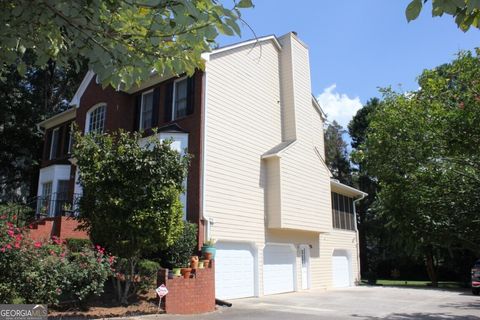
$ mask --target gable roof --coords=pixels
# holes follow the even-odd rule
[[[83,94],[91,81],[95,75],[94,71],[89,70],[85,76],[69,104],[78,108],[80,104],[80,100]]]
[[[246,46],[262,42],[271,41],[273,42],[276,47],[280,50],[282,48],[276,36],[274,35],[263,36],[265,37],[256,38],[240,42],[215,49],[209,52],[202,53],[202,58],[207,61],[209,61],[210,57],[211,56],[219,53],[224,52]]]

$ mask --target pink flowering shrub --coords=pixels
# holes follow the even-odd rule
[[[45,242],[33,241],[24,235],[27,230],[16,227],[7,216],[0,216],[0,303],[34,303],[57,304],[63,301],[81,303],[92,296],[101,294],[106,280],[112,273],[112,266],[114,262],[114,257],[110,256],[100,247],[85,247],[79,252],[70,251],[62,240],[55,238]]]

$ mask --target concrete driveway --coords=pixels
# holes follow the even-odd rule
[[[480,320],[480,297],[471,295],[469,291],[460,292],[429,289],[409,289],[385,287],[357,287],[347,289],[324,291],[314,291],[276,295],[257,298],[234,300],[231,308],[220,307],[218,311],[210,314],[191,316],[174,316],[170,315],[146,316],[141,318],[164,320],[171,319],[267,319],[278,320],[287,319],[291,320],[318,319],[366,319],[373,320],[377,319],[402,320],[425,319],[423,320],[444,319]]]

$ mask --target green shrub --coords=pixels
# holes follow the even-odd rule
[[[104,284],[111,272],[112,257],[105,254],[102,248],[85,247],[79,252],[70,251],[59,239],[53,239],[47,242],[34,242],[24,235],[24,230],[18,228],[6,217],[0,215],[0,303],[6,304],[13,303],[28,303],[57,304],[63,300],[72,300],[76,302],[85,301],[88,297],[102,293]]]
[[[90,248],[93,246],[91,241],[88,239],[68,238],[66,240],[66,245],[69,250],[73,252],[79,252],[83,250],[85,248]]]
[[[64,270],[66,283],[64,285],[65,290],[63,293],[63,297],[69,300],[79,301],[83,301],[92,296],[99,295],[103,292],[104,285],[111,272],[110,268],[111,258],[105,259],[103,249],[97,248],[97,250],[93,250],[89,247],[85,247],[79,252],[72,252],[66,257],[68,262]]]
[[[32,221],[35,216],[35,210],[28,206],[22,204],[14,203],[0,203],[0,216],[1,216],[10,221],[16,226],[19,227],[25,226],[25,224]]]
[[[147,290],[153,286],[156,280],[157,273],[160,268],[160,263],[151,260],[143,259],[138,262],[137,267],[137,272],[140,277],[140,281],[139,288],[142,290]]]
[[[167,249],[161,252],[160,255],[162,265],[168,268],[181,267],[187,267],[189,263],[190,258],[196,249],[197,243],[197,225],[193,223],[184,222],[182,235]]]
[[[160,267],[160,263],[151,260],[145,259],[143,259],[138,262],[137,268],[138,270],[138,274],[142,276],[151,276],[156,274]]]

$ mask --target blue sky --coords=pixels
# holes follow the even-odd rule
[[[329,116],[330,120],[336,119],[345,125],[360,106],[372,97],[379,96],[378,87],[392,86],[397,88],[400,83],[402,90],[413,90],[418,88],[416,77],[426,68],[431,68],[451,60],[459,50],[480,47],[480,32],[477,28],[464,33],[457,28],[450,16],[432,19],[429,5],[425,7],[421,15],[417,20],[407,23],[404,12],[410,0],[253,0],[255,8],[243,11],[243,17],[259,36],[272,34],[281,35],[290,31],[296,31],[301,39],[309,45],[313,94],[321,98],[322,106]],[[252,38],[253,34],[244,25],[241,39],[233,37],[219,37],[219,43],[224,45]]]

